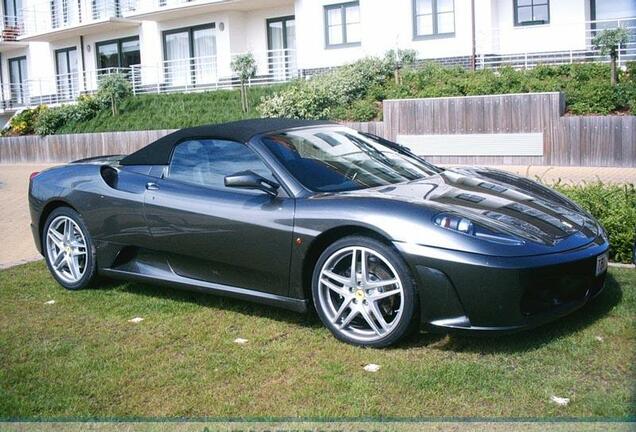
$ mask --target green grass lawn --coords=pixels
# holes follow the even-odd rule
[[[315,317],[295,314],[249,303],[141,284],[104,281],[96,289],[68,293],[55,283],[42,262],[0,271],[0,417],[103,416],[560,416],[634,416],[634,362],[636,351],[636,271],[611,268],[605,292],[593,303],[573,315],[540,329],[501,338],[420,335],[395,348],[381,350],[356,348],[336,341]],[[569,406],[561,407],[549,401],[551,395],[571,398]],[[377,373],[365,372],[362,367],[371,362],[382,366]],[[127,321],[138,315],[145,320],[137,325]],[[249,339],[244,346],[232,342],[238,337]]]
[[[57,131],[58,134],[71,133],[117,131],[159,129],[175,129],[206,124],[227,122],[241,119],[261,117],[255,109],[262,97],[271,94],[280,89],[281,85],[255,86],[249,89],[250,109],[248,113],[242,113],[241,108],[239,90],[223,90],[194,93],[148,94],[130,97],[122,102],[117,116],[112,116],[109,109],[104,110],[91,120],[80,122],[70,122]]]

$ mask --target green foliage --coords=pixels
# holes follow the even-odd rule
[[[390,49],[385,54],[385,61],[389,66],[392,69],[407,67],[415,65],[417,53],[416,50],[410,49],[396,49],[398,50]]]
[[[610,86],[610,66],[598,63],[564,65],[556,66],[540,66],[526,71],[503,68],[498,71],[489,70],[469,71],[458,67],[448,68],[432,63],[416,70],[404,71],[402,86],[388,86],[381,96],[388,98],[433,97],[560,91],[565,93],[569,111],[574,114],[607,114],[635,109],[636,81],[625,79],[615,87]],[[628,71],[624,76],[630,76]]]
[[[317,119],[325,118],[360,121],[380,118],[382,100],[389,98],[422,98],[560,91],[565,93],[569,110],[573,115],[606,114],[629,111],[636,112],[636,80],[628,78],[633,76],[633,67],[625,72],[620,84],[612,86],[609,79],[611,72],[609,65],[597,63],[550,66],[540,66],[526,71],[505,67],[498,70],[486,70],[470,71],[460,67],[445,67],[435,63],[429,63],[417,68],[404,69],[397,80],[389,79],[393,71],[393,63],[387,59],[391,54],[384,59],[368,58],[323,75],[317,76],[305,81],[297,81],[287,88],[263,100],[258,109],[264,117],[287,117]]]
[[[77,104],[70,105],[65,105],[54,108],[50,108],[42,111],[35,121],[32,133],[44,136],[57,133],[58,130],[68,123],[86,122],[93,118],[99,112],[107,107],[108,101],[95,96],[85,95],[79,97]]]
[[[60,107],[44,110],[39,116],[34,126],[34,131],[36,134],[44,136],[54,134],[64,125],[71,109],[69,105],[65,105]]]
[[[574,186],[556,185],[556,189],[572,199],[592,214],[605,228],[610,239],[610,259],[617,262],[631,263],[633,258],[633,250],[636,233],[636,191],[633,184],[627,185],[607,185],[600,182],[588,183]]]
[[[336,118],[350,111],[346,108],[354,102],[365,98],[373,87],[385,84],[392,72],[390,65],[382,59],[369,57],[321,75],[316,76],[304,81],[299,79],[286,88],[274,95],[262,99],[259,110],[264,117],[280,117],[313,119]]]
[[[123,100],[132,94],[132,88],[131,84],[124,74],[117,73],[100,76],[98,85],[97,98],[103,102],[110,104],[111,110],[113,116],[117,115],[118,109],[118,105]]]
[[[256,61],[254,57],[251,53],[246,53],[234,57],[231,62],[231,69],[238,77],[243,84],[256,75]]]
[[[612,29],[606,29],[597,34],[592,41],[593,46],[600,51],[601,55],[610,55],[614,60],[618,55],[618,50],[620,45],[625,44],[629,41],[629,32],[623,28],[616,28]]]
[[[31,109],[25,109],[14,115],[11,119],[7,128],[1,133],[4,135],[14,136],[15,135],[26,135],[33,134],[35,124],[39,116],[47,109],[47,105],[40,105]]]

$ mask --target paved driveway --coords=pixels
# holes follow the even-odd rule
[[[53,165],[0,165],[0,238],[2,242],[0,249],[0,269],[24,262],[41,258],[34,246],[32,236],[29,225],[30,221],[27,198],[29,174]],[[599,179],[606,183],[636,183],[636,168],[601,168],[521,166],[504,166],[495,168],[504,169],[533,178],[538,177],[548,184],[560,179],[565,182],[576,183],[583,181],[594,181]]]
[[[41,170],[52,165],[0,165],[0,238],[2,243],[0,247],[0,269],[22,262],[41,258],[34,245],[30,228],[30,219],[27,199],[29,176],[32,172]]]

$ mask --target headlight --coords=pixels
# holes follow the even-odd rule
[[[447,214],[440,214],[435,217],[435,223],[439,226],[443,228],[454,230],[465,233],[472,233],[473,229],[473,224],[470,220],[455,215]]]
[[[464,217],[454,214],[445,213],[434,216],[434,223],[442,228],[473,236],[479,239],[495,243],[510,245],[523,245],[524,241],[505,233],[499,232],[478,224]]]

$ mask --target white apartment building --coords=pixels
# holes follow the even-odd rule
[[[367,55],[381,55],[391,48],[415,49],[419,58],[468,66],[474,58],[476,68],[497,67],[507,63],[517,67],[530,67],[538,63],[559,63],[594,59],[605,60],[592,50],[591,40],[598,29],[623,26],[636,35],[636,0],[52,0],[2,0],[3,20],[0,35],[0,111],[6,117],[20,108],[45,103],[52,104],[73,101],[79,94],[95,91],[100,74],[121,71],[131,80],[135,93],[208,90],[236,85],[230,66],[232,56],[250,51],[258,61],[258,72],[253,84],[283,81],[347,63]],[[621,61],[636,58],[636,36],[621,51]]]

